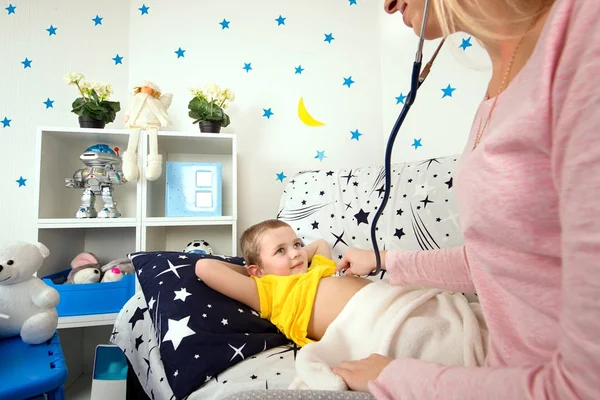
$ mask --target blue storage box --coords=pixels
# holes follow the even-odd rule
[[[165,216],[170,217],[220,216],[222,216],[222,163],[186,162],[166,162],[166,205]]]
[[[118,313],[124,305],[135,293],[135,274],[130,274],[124,275],[122,280],[117,282],[92,283],[84,284],[65,284],[68,275],[71,270],[71,268],[42,278],[45,283],[58,291],[60,296],[60,300],[57,307],[58,317],[114,313]]]

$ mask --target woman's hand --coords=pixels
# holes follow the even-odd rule
[[[391,358],[383,356],[379,354],[372,354],[367,358],[356,361],[348,361],[340,363],[337,367],[332,368],[333,373],[341,377],[352,391],[368,392],[368,382],[376,379],[387,365],[393,361]]]
[[[376,259],[374,251],[353,248],[346,250],[335,271],[344,271],[346,275],[355,276],[364,276],[369,274],[376,269]],[[381,258],[381,268],[385,270],[385,261],[386,251],[380,252]]]

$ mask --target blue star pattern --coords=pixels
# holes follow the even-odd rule
[[[283,170],[281,173],[276,173],[277,178],[275,179],[278,180],[281,182],[283,182],[284,179],[288,177],[284,174]]]
[[[265,118],[270,119],[271,116],[275,114],[274,113],[271,108],[267,108],[269,109],[263,109],[263,117],[267,117]]]
[[[401,92],[399,96],[395,98],[396,100],[396,104],[404,104],[407,96],[405,95]]]
[[[348,0],[349,2],[350,7],[351,5],[355,5],[357,4],[357,0]]]
[[[288,18],[282,17],[280,14],[279,17],[274,20],[278,23],[278,26],[285,25],[285,20]]]
[[[115,63],[115,65],[122,64],[123,57],[118,54],[115,54],[117,55],[113,58],[112,59]]]
[[[141,15],[149,14],[148,10],[149,10],[150,7],[149,7],[144,4],[139,8],[138,9],[141,13]]]
[[[351,136],[352,134],[351,140],[355,140],[359,141],[359,137],[363,135],[362,132],[361,134],[357,128],[355,131],[351,131]]]
[[[54,101],[49,98],[47,98],[47,100],[42,103],[46,105],[46,109],[51,108],[53,108],[53,105]]]
[[[412,146],[416,149],[418,149],[418,147],[422,147],[421,140],[423,139],[414,139]]]
[[[3,128],[10,127],[10,124],[12,120],[7,118],[6,115],[2,121],[0,121],[3,125]]]
[[[456,89],[457,88],[452,88],[450,84],[447,84],[449,85],[445,88],[441,89],[443,92],[444,93],[442,98],[449,97],[453,97],[453,93]]]
[[[222,26],[222,30],[231,28],[229,26],[229,25],[231,21],[227,21],[224,17],[223,21],[222,21],[218,23]]]
[[[185,55],[184,54],[186,50],[181,49],[181,47],[179,47],[178,50],[174,51],[175,54],[177,54],[177,58],[185,57]]]
[[[324,158],[327,158],[326,154],[325,156],[325,151],[318,151],[317,149],[317,155],[313,158],[320,159],[318,160],[323,161]]]
[[[103,17],[98,17],[100,16],[96,15],[95,18],[92,18],[92,21],[94,21],[95,25],[93,26],[102,25],[102,23]]]
[[[55,27],[52,25],[50,25],[50,27],[46,29],[48,31],[49,35],[49,36],[56,35],[56,33],[57,27]]]
[[[26,186],[26,180],[28,179],[24,179],[21,175],[20,178],[17,180],[16,181],[19,185],[18,187]]]
[[[5,8],[7,10],[8,14],[8,15],[12,14],[16,14],[15,13],[16,6],[14,6],[11,4],[9,4],[9,6]]]
[[[305,69],[300,65],[296,67],[295,68],[295,74],[302,74],[302,73]]]
[[[328,33],[330,34],[325,34],[324,33],[325,37],[324,41],[329,43],[330,45],[332,41],[336,39],[334,38],[332,33]]]
[[[251,63],[244,63],[244,67],[242,69],[246,70],[247,73],[251,70],[253,69],[251,65]]]
[[[470,38],[464,39],[463,37],[461,45],[458,46],[464,50],[462,51],[466,51],[467,48],[473,46],[471,42],[472,37],[468,37]]]
[[[31,67],[32,60],[30,60],[27,58],[25,58],[25,60],[21,62],[23,64],[24,68],[24,69],[28,68],[32,68]]]
[[[352,80],[352,76],[347,77],[349,78],[344,78],[344,82],[343,85],[348,86],[349,89],[353,83],[354,85],[355,81]]]

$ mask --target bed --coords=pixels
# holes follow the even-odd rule
[[[239,347],[243,344],[222,347],[214,356],[227,359],[214,361],[224,369],[218,373],[202,375],[199,382],[197,375],[185,388],[178,387],[175,378],[180,378],[190,367],[175,368],[163,347],[174,347],[167,334],[165,317],[156,313],[156,298],[162,293],[165,305],[165,289],[159,285],[148,290],[142,282],[142,290],[132,297],[120,312],[115,324],[111,341],[123,350],[130,365],[128,398],[169,399],[173,398],[204,399],[243,398],[245,392],[265,398],[287,388],[295,377],[294,360],[296,348],[276,332],[263,332],[259,326],[250,336],[271,335],[263,348],[255,348],[248,353],[250,346],[246,346],[240,356]],[[358,168],[346,168],[333,171],[304,171],[291,178],[282,195],[277,217],[289,223],[306,243],[323,238],[331,245],[334,259],[339,258],[348,247],[370,248],[370,224],[383,192],[383,169],[377,166]],[[388,249],[431,249],[462,245],[462,240],[454,197],[452,193],[453,175],[457,160],[456,156],[393,165],[391,199],[378,226],[381,237],[380,245]],[[186,303],[176,300],[172,312],[176,313]],[[168,253],[170,252],[138,255],[152,259]],[[166,270],[171,267],[164,264],[161,276],[174,275]],[[227,366],[226,361],[233,355],[235,365]],[[180,321],[186,317],[182,314],[170,319]],[[144,273],[138,275],[143,281],[149,268],[144,268]],[[182,347],[190,338],[184,336],[181,340]],[[235,305],[229,305],[230,313],[235,313]],[[301,398],[316,398],[304,393]],[[203,312],[200,308],[196,313],[201,316]],[[384,275],[372,279],[386,279]],[[175,270],[182,273],[186,268]],[[238,307],[246,313],[251,311]],[[181,261],[191,264],[190,260]]]

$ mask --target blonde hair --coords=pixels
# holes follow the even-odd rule
[[[485,5],[486,0],[433,0],[433,7],[444,37],[456,32],[458,26],[471,32],[479,39],[490,39],[494,40],[505,39],[513,39],[521,36],[524,32],[516,32],[513,36],[498,32],[491,26],[490,21],[496,21],[497,26],[507,26],[522,27],[535,20],[551,7],[555,0],[493,0],[494,6]],[[508,20],[499,20],[496,11],[500,8],[509,10],[516,16]]]
[[[248,266],[249,265],[260,265],[261,261],[260,259],[261,243],[262,238],[268,230],[284,227],[290,227],[290,225],[280,220],[274,219],[269,219],[256,224],[246,229],[243,233],[240,239],[240,245],[242,254]]]
[[[151,96],[158,99],[159,98],[161,97],[161,93],[151,88],[152,92]],[[140,93],[141,91],[141,87],[136,87],[134,90],[134,95]]]

